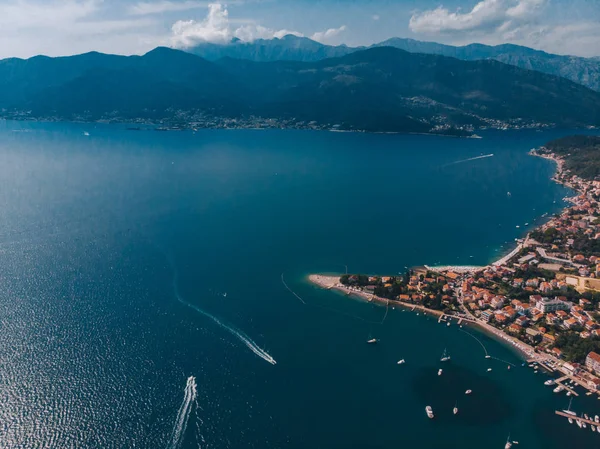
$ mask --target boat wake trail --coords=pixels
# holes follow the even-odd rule
[[[184,390],[184,398],[178,412],[169,445],[167,447],[170,449],[176,449],[180,448],[186,430],[193,404],[196,400],[197,392],[195,377],[191,376],[187,380],[186,386]]]
[[[444,165],[444,167],[447,166],[453,165],[470,161],[486,158],[492,157],[495,155],[493,154],[489,154],[485,155],[482,155],[457,161]]]
[[[288,286],[284,279],[284,275],[282,272],[281,277],[281,281],[287,290],[291,293],[299,300],[305,305],[306,305],[306,302],[297,294]]]
[[[169,262],[173,270],[174,275],[173,278],[173,289],[176,297],[179,302],[207,317],[220,327],[225,330],[238,339],[243,343],[255,354],[272,365],[276,364],[275,359],[264,350],[257,345],[253,340],[241,331],[230,325],[224,322],[215,316],[207,312],[199,307],[184,300],[179,293],[178,286],[178,273],[173,262],[169,258]]]
[[[472,334],[462,329],[458,329],[462,332],[468,335],[477,341],[481,346],[485,353],[485,355],[487,358],[489,354],[488,353],[486,348],[482,342],[476,337]]]

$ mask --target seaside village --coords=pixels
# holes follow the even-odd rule
[[[555,392],[566,391],[567,395],[578,395],[570,386],[578,384],[588,390],[587,395],[600,394],[600,182],[583,180],[562,170],[564,161],[552,154],[537,151],[536,155],[553,159],[558,163],[558,170],[555,179],[578,192],[578,197],[568,199],[572,205],[517,242],[517,247],[509,254],[487,267],[417,267],[400,276],[386,276],[344,275],[336,286],[348,292],[357,292],[370,300],[385,301],[388,305],[401,301],[408,307],[435,312],[441,319],[453,317],[463,322],[471,322],[483,327],[511,343],[525,353],[531,367],[561,372]]]

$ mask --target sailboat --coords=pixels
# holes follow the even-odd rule
[[[443,362],[449,361],[451,357],[450,356],[447,352],[446,348],[445,348],[441,357],[440,361]]]
[[[571,397],[568,408],[568,409],[562,411],[570,415],[576,416],[576,413],[570,410],[573,398]]]
[[[455,416],[458,412],[457,402],[456,402],[454,407],[453,409],[453,413]]]
[[[504,447],[505,449],[509,449],[512,448],[512,442],[510,440],[510,434],[509,434],[505,445]]]

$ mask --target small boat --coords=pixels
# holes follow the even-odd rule
[[[594,420],[596,423],[600,423],[600,417],[597,415],[595,415]]]
[[[578,420],[576,420],[576,425],[577,423],[578,427],[582,428],[582,422]]]
[[[554,380],[550,379],[546,381],[545,380],[544,385],[549,386],[554,384]]]
[[[457,402],[456,402],[454,407],[453,409],[453,413],[455,416],[458,412]]]
[[[534,374],[537,374],[538,372],[538,370],[534,370]]]
[[[587,428],[587,424],[583,421],[581,421],[582,427],[583,428]],[[582,415],[582,417],[585,417],[585,415]]]
[[[448,328],[451,324],[449,321],[447,324]]]
[[[487,372],[491,372],[492,370],[492,368],[488,368],[487,371]]]
[[[470,395],[472,392],[473,391],[469,389],[465,391],[465,393],[466,395]]]
[[[441,362],[445,362],[450,360],[451,358],[449,354],[448,354],[446,349],[444,349],[443,353],[440,359]]]
[[[520,228],[520,226],[518,225],[516,225],[516,228]]]
[[[530,223],[525,223],[525,226],[528,226],[529,224]]]
[[[438,371],[438,376],[441,376],[443,371],[444,370],[440,369]]]
[[[570,424],[574,424],[572,423],[574,422],[572,418],[569,417],[568,420]]]
[[[591,425],[591,430],[594,432],[596,432],[596,427],[593,425]]]
[[[367,343],[370,344],[374,344],[378,343],[378,340],[374,338],[367,340]]]
[[[426,413],[428,417],[428,418],[432,419],[434,418],[434,414],[432,409],[431,406],[426,406],[425,411],[426,409]]]
[[[510,370],[511,368],[511,366],[509,365],[507,365],[507,369]]]
[[[86,131],[84,131],[83,135],[86,136],[90,136],[90,133]]]
[[[588,415],[584,413],[583,415],[585,419],[589,420],[589,419]]]
[[[569,396],[571,396],[571,392],[569,390],[566,395]]]
[[[492,357],[490,355],[486,355],[485,357],[486,359],[490,359]]]
[[[402,359],[397,362],[398,365],[403,364],[405,363],[405,359]]]
[[[597,429],[596,429],[599,434],[600,432],[600,426],[597,426]]]

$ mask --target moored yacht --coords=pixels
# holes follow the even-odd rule
[[[559,393],[563,391],[564,389],[564,387],[560,385],[553,389],[554,394],[555,393]]]
[[[434,418],[434,414],[432,409],[431,406],[426,406],[425,411],[426,409],[426,413],[428,417],[428,418],[432,419]]]
[[[550,379],[546,381],[545,380],[544,385],[549,386],[554,384],[554,380]]]
[[[458,412],[457,402],[456,402],[454,407],[453,409],[453,413],[455,416]]]
[[[443,372],[442,368],[441,370],[440,368],[438,371],[438,376],[441,376]]]
[[[510,440],[510,433],[507,439],[506,443],[504,447],[505,449],[509,449],[512,448],[512,442]]]

